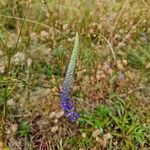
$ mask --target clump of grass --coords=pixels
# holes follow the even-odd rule
[[[20,124],[18,134],[21,136],[25,137],[29,136],[30,132],[30,126],[28,122],[26,121],[22,121]]]
[[[0,92],[1,90],[0,95],[0,107],[2,107],[3,111],[1,113],[1,117],[2,115],[1,119],[3,127],[5,127],[6,123],[7,111],[8,111],[7,104],[8,99],[10,98],[15,88],[17,82],[16,81],[16,80],[10,77],[1,76],[0,79]]]
[[[148,125],[144,124],[140,124],[138,121],[139,119],[135,112],[131,110],[127,107],[127,103],[121,98],[118,95],[114,94],[110,96],[110,100],[111,104],[98,106],[93,112],[87,112],[83,111],[81,114],[80,122],[81,128],[86,126],[87,127],[82,129],[86,134],[91,135],[92,135],[92,131],[96,129],[100,129],[101,131],[101,136],[102,136],[106,133],[110,133],[111,136],[112,134],[112,141],[116,141],[116,139],[118,143],[118,147],[123,147],[127,149],[132,149],[139,148],[143,146],[148,144],[148,138],[147,140],[149,128]],[[88,128],[88,130],[85,129]],[[113,146],[113,142],[112,143]]]
[[[144,69],[146,65],[149,61],[150,60],[150,56],[149,49],[146,49],[146,46],[143,47],[139,45],[140,46],[138,46],[135,48],[131,50],[130,51],[127,57],[128,59],[129,64],[133,67],[138,69],[142,69],[142,68]]]

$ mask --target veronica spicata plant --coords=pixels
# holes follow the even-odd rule
[[[79,50],[79,38],[78,33],[76,33],[75,42],[73,50],[70,61],[68,67],[65,78],[62,84],[60,92],[61,107],[64,111],[65,112],[65,116],[70,119],[71,122],[75,122],[78,117],[79,119],[79,115],[76,111],[75,113],[74,107],[71,101],[71,89],[73,82],[73,75],[75,68],[76,63]]]

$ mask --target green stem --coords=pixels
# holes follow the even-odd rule
[[[24,23],[29,9],[30,4],[29,2],[24,16],[23,21],[21,25],[21,28],[18,36],[17,39],[15,46],[13,49],[13,54],[14,54],[17,48],[19,41],[20,38],[22,33]]]

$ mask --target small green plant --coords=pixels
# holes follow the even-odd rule
[[[65,62],[67,52],[65,48],[61,46],[56,48],[55,48],[53,52],[53,54],[54,58],[58,61],[56,62],[59,62],[60,65],[62,62]]]
[[[71,138],[67,140],[67,144],[71,145],[73,149],[73,147],[76,149],[82,147],[83,149],[83,147],[87,148],[91,148],[92,146],[92,138],[90,137],[82,138],[81,140],[81,137],[71,137]]]
[[[22,136],[28,136],[30,132],[30,127],[28,122],[26,121],[22,121],[19,128],[19,135]]]
[[[83,64],[87,70],[92,70],[90,69],[94,66],[96,59],[97,61],[98,56],[97,55],[93,50],[92,46],[89,44],[91,41],[83,41],[86,43],[83,44],[82,42],[81,49],[82,49],[81,54],[81,60]]]
[[[141,68],[145,67],[145,65],[149,62],[150,58],[150,52],[149,47],[147,50],[146,46],[141,46],[140,44],[136,44],[135,48],[132,48],[132,49],[129,53],[127,57],[129,64],[135,68]]]
[[[118,103],[113,106],[114,110],[115,110],[111,116],[110,117],[112,121],[112,125],[111,128],[115,130],[110,131],[112,132],[110,133],[120,141],[121,146],[123,146],[128,149],[132,148],[133,149],[137,147],[137,146],[141,146],[146,142],[145,140],[145,136],[146,130],[145,126],[140,124],[138,121],[138,117],[133,111],[129,110],[127,110],[126,105],[126,103],[122,100],[120,99]]]
[[[11,96],[15,88],[16,84],[16,80],[10,77],[1,76],[0,79],[0,109],[1,107],[3,111],[1,112],[0,113],[0,119],[4,128],[5,125],[6,123],[7,111],[8,113],[7,102],[8,100]]]
[[[84,128],[82,130],[87,133],[90,134],[92,130],[96,128],[101,129],[103,135],[105,131],[109,131],[113,138],[117,140],[120,146],[125,148],[128,149],[134,149],[139,147],[147,143],[146,139],[148,130],[149,129],[147,125],[140,124],[138,121],[138,116],[131,110],[127,108],[127,103],[121,98],[116,94],[111,94],[110,99],[111,104],[107,105],[102,105],[98,107],[92,112],[88,112],[82,111],[79,124]],[[86,125],[88,128],[88,132],[85,127]]]
[[[99,128],[101,129],[107,126],[111,123],[109,117],[110,112],[111,114],[111,109],[104,105],[99,106],[98,109],[97,107],[93,113],[91,113],[83,111],[81,113],[80,123],[81,125],[85,125],[85,124],[92,127],[93,128]]]

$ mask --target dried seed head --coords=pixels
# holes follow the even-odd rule
[[[94,138],[98,137],[101,133],[102,132],[98,129],[96,129],[92,134],[92,135]]]
[[[97,74],[96,77],[97,80],[100,80],[101,79],[101,75]]]
[[[5,67],[6,66],[2,65],[0,67],[0,73],[4,73],[5,69]]]
[[[55,112],[51,112],[49,118],[55,118],[53,117],[57,114]]]
[[[51,132],[54,133],[58,131],[59,127],[58,126],[54,126],[51,128]]]
[[[11,130],[14,134],[18,129],[18,124],[12,124],[11,126]]]
[[[8,106],[12,106],[16,104],[15,103],[13,99],[12,98],[8,100],[7,103]]]
[[[33,59],[29,58],[27,60],[27,65],[29,68],[32,64],[32,60]]]
[[[92,83],[95,82],[95,77],[91,76],[90,79]]]
[[[29,0],[29,3],[32,3],[32,0]]]
[[[121,60],[117,60],[117,64],[121,63]]]
[[[101,79],[105,79],[106,77],[105,73],[104,75],[103,73],[101,76]]]
[[[105,134],[104,135],[103,137],[106,141],[112,138],[112,135],[109,133]]]
[[[102,67],[100,63],[98,66],[98,69],[102,69]]]
[[[148,63],[147,63],[145,67],[146,69],[150,69],[150,62]]]
[[[85,138],[86,138],[87,134],[86,136],[86,133],[82,133],[82,137]]]
[[[123,65],[121,63],[117,63],[117,68],[121,71],[125,70],[124,69]]]
[[[69,27],[69,25],[68,24],[64,24],[63,26],[63,30],[67,30]]]
[[[25,60],[25,54],[21,52],[17,52],[13,57],[12,59],[15,64],[23,63]]]
[[[111,69],[110,69],[106,72],[110,75],[114,74],[113,73],[113,70]]]
[[[58,119],[62,117],[64,115],[64,111],[59,111],[61,112],[56,113],[56,118],[58,118]]]
[[[104,72],[105,71],[98,70],[97,73],[99,75],[103,74]]]
[[[128,64],[127,60],[123,59],[122,61],[125,66]]]
[[[58,123],[58,119],[56,119],[55,118],[54,123]]]
[[[102,138],[96,137],[96,141],[99,142],[102,140],[100,139]]]

